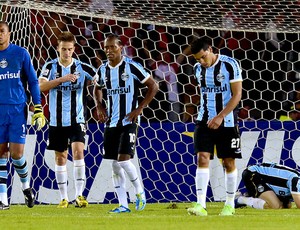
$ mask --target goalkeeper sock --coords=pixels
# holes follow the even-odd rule
[[[230,205],[231,207],[235,207],[234,203],[235,193],[236,195],[237,179],[237,169],[235,169],[235,170],[229,173],[225,172],[225,182],[226,196],[226,200],[225,205]]]
[[[119,165],[118,161],[114,160],[112,163],[112,167],[113,171],[112,178],[113,184],[118,197],[119,203],[119,205],[121,205],[127,208],[128,208],[128,203],[126,189],[126,185],[125,187],[126,181],[125,172],[123,168]]]
[[[7,188],[7,180],[8,176],[7,169],[7,158],[0,158],[0,200],[4,205],[8,205]]]
[[[130,159],[125,161],[119,161],[120,166],[124,169],[133,185],[135,189],[135,193],[138,194],[143,192],[144,190],[142,186],[139,178],[137,172],[136,168]]]
[[[21,157],[21,158],[17,160],[12,158],[12,163],[14,166],[14,167],[20,178],[20,180],[22,184],[22,190],[29,188],[29,184],[28,171],[27,163],[24,156]]]
[[[197,168],[196,173],[195,179],[196,187],[197,199],[197,203],[202,204],[200,205],[204,208],[206,208],[206,198],[207,190],[209,179],[209,168]]]
[[[59,166],[55,164],[55,175],[57,184],[60,192],[61,198],[61,200],[66,199],[68,201],[69,201],[67,191],[67,181],[68,177],[67,173],[67,169],[66,165],[60,166]]]
[[[77,196],[82,196],[83,191],[85,182],[85,164],[84,159],[79,159],[81,160],[74,160],[73,163],[73,172],[75,183],[75,198],[79,197]]]

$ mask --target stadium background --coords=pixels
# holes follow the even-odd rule
[[[238,161],[239,177],[243,168],[250,164],[265,161],[275,161],[298,169],[300,163],[299,150],[299,74],[300,70],[299,57],[299,1],[256,1],[250,5],[249,1],[221,2],[225,7],[216,6],[214,1],[206,1],[202,4],[192,1],[196,8],[190,7],[181,18],[182,22],[177,18],[167,18],[163,9],[169,9],[164,5],[152,5],[163,1],[132,1],[132,8],[125,12],[120,9],[127,1],[113,1],[114,12],[103,8],[100,13],[86,9],[84,4],[91,1],[80,1],[77,7],[75,1],[60,2],[44,1],[30,1],[33,5],[19,9],[18,0],[15,5],[11,3],[1,6],[2,18],[13,22],[13,41],[28,48],[38,75],[45,61],[56,57],[55,44],[56,37],[60,31],[68,30],[75,34],[78,42],[76,57],[97,67],[106,59],[102,47],[105,35],[110,32],[119,34],[125,45],[124,52],[145,66],[160,83],[160,91],[149,107],[144,110],[138,143],[136,164],[140,165],[140,173],[150,202],[185,201],[195,201],[194,181],[195,163],[192,143],[193,119],[197,112],[198,97],[196,83],[192,76],[192,67],[195,61],[189,53],[188,45],[195,37],[206,36],[212,38],[214,49],[218,52],[232,56],[239,61],[243,70],[243,96],[241,104],[240,124],[243,140],[242,144],[243,160]],[[108,203],[116,201],[112,188],[108,187],[111,181],[99,181],[103,177],[109,179],[111,170],[102,169],[100,177],[96,177],[103,164],[101,152],[103,126],[96,123],[93,99],[88,94],[88,143],[86,152],[87,176],[86,197],[90,196],[92,201]],[[54,173],[45,160],[51,153],[45,152],[47,129],[34,135],[34,130],[28,125],[29,136],[27,156],[32,160],[31,182],[38,196],[42,187],[47,189],[43,199],[37,200],[43,203],[55,203],[58,196],[51,192],[57,190]],[[212,166],[215,173],[212,177],[208,197],[211,201],[223,199],[225,194],[221,194],[223,180],[222,169],[218,161],[214,161]],[[22,202],[22,196],[14,179],[10,177],[9,195],[16,204]],[[170,81],[171,77],[158,78],[155,71],[162,63],[175,73],[176,81]],[[177,86],[178,101],[170,101],[168,95],[170,86]],[[170,119],[169,113],[173,112],[171,105],[176,103],[180,105],[177,117]],[[142,17],[142,9],[149,7],[148,18]],[[138,12],[135,8],[140,9],[140,15],[125,14],[131,11]],[[176,1],[178,7],[188,1]],[[38,4],[45,4],[43,9],[48,7],[48,11],[42,10]],[[172,8],[175,17],[178,11]],[[129,197],[133,191],[129,186]],[[271,21],[278,27],[272,28]],[[212,14],[212,10],[216,10],[217,14]],[[243,189],[242,182],[238,188]],[[44,109],[47,116],[47,105]],[[277,13],[271,14],[271,9]],[[97,197],[97,192],[103,195]],[[204,10],[208,13],[201,14]]]

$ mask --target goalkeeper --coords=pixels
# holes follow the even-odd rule
[[[30,186],[27,163],[23,155],[26,135],[27,111],[27,98],[26,96],[27,84],[35,107],[34,113],[32,121],[39,131],[45,124],[45,118],[42,111],[40,93],[37,77],[29,55],[26,49],[10,43],[10,31],[8,22],[0,21],[0,111],[1,109],[0,118],[0,210],[4,210],[9,209],[7,194],[7,184],[8,172],[7,173],[8,151],[12,159],[12,163],[16,172],[20,177],[21,183],[26,205],[30,208],[34,206],[35,198],[32,190]]]

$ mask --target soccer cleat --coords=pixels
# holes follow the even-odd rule
[[[78,196],[75,201],[75,207],[80,208],[84,208],[88,206],[88,202],[84,196]]]
[[[0,201],[0,210],[7,210],[11,207],[8,205],[6,205],[1,202],[3,201]]]
[[[235,211],[235,210],[232,206],[228,205],[225,205],[220,214],[218,215],[225,216],[229,216],[234,215]]]
[[[120,206],[114,209],[109,211],[110,214],[114,214],[125,213],[129,213],[132,211],[130,209],[125,207],[122,205],[120,205]]]
[[[244,196],[239,192],[237,192],[235,198],[234,202],[235,206],[235,208],[242,208],[248,206],[246,204],[242,204],[238,202],[239,197]]]
[[[143,191],[142,193],[136,194],[136,205],[135,209],[138,211],[140,211],[144,210],[144,209],[146,205],[146,201],[145,194]]]
[[[64,199],[62,200],[61,200],[57,207],[58,208],[68,208],[69,204],[68,200]]]
[[[28,206],[26,207],[32,208],[34,206],[35,202],[35,198],[31,188],[26,188],[28,189],[23,190],[23,192],[25,199],[25,204]]]
[[[203,216],[207,216],[207,210],[204,208],[203,208],[201,204],[197,203],[192,203],[192,207],[187,209],[188,214],[190,215]]]

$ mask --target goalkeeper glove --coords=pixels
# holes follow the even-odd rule
[[[34,113],[32,117],[32,125],[37,127],[35,128],[38,130],[40,130],[45,126],[46,120],[45,116],[43,115],[42,106],[39,104],[38,104],[34,106]]]

